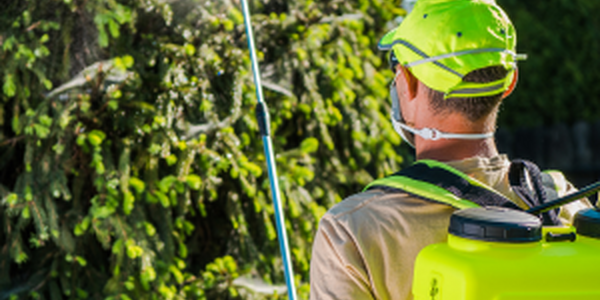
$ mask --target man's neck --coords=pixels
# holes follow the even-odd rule
[[[430,159],[443,162],[459,160],[477,156],[482,157],[492,157],[498,155],[498,151],[493,138],[477,140],[451,139],[442,139],[435,141],[420,139],[418,138],[416,142],[416,157],[418,160],[423,159]]]

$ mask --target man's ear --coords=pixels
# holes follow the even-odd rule
[[[418,81],[416,78],[408,69],[401,65],[398,66],[400,74],[398,74],[398,81],[400,81],[396,83],[402,86],[401,90],[404,95],[405,99],[411,100],[416,98],[418,90]]]
[[[514,90],[516,86],[518,79],[518,70],[519,69],[515,68],[514,74],[512,77],[512,81],[509,86],[507,90],[503,93],[502,98],[503,99],[509,96]]]

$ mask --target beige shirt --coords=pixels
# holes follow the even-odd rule
[[[418,252],[428,244],[446,242],[449,219],[455,209],[449,206],[419,199],[404,193],[389,193],[379,190],[370,190],[349,197],[331,208],[321,220],[313,246],[310,275],[311,299],[316,300],[343,299],[413,299],[411,292],[414,262]],[[478,157],[446,163],[456,169],[463,172],[495,189],[522,207],[527,207],[510,188],[507,175],[510,162],[504,154],[491,158]],[[560,212],[561,221],[568,223],[577,210],[590,206],[588,201],[568,204]],[[558,174],[552,174],[561,195],[574,191],[574,187]]]

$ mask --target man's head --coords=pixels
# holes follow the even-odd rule
[[[459,112],[472,122],[495,113],[501,99],[509,93],[516,81],[516,36],[514,28],[507,16],[493,0],[419,0],[412,11],[403,21],[400,26],[384,36],[379,43],[379,49],[390,51],[390,62],[399,64],[404,74],[415,78],[427,88],[432,109],[440,114]],[[468,139],[476,137],[461,137]]]
[[[400,64],[408,68],[413,75],[431,89],[444,93],[444,98],[457,98],[487,96],[501,93],[508,88],[512,80],[516,66],[516,34],[513,26],[506,14],[491,0],[419,0],[414,9],[404,20],[400,26],[386,34],[379,43],[380,50],[391,50]],[[509,72],[502,80],[470,85],[462,80],[469,72],[493,66],[501,66]]]

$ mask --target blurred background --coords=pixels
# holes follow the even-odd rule
[[[599,12],[600,4],[592,1],[560,1],[540,3],[501,0],[497,1],[506,11],[513,21],[518,33],[518,51],[529,54],[529,58],[519,65],[520,75],[517,91],[504,104],[498,120],[500,129],[497,139],[499,148],[514,158],[518,157],[533,160],[543,169],[561,169],[575,185],[581,187],[600,179],[600,154],[599,150],[600,132],[600,102],[597,98],[600,86],[594,82],[599,73],[598,67],[600,28],[600,22],[589,14]]]
[[[0,215],[0,299],[286,299],[262,143],[254,115],[255,93],[240,3],[235,0],[16,0],[3,2],[0,19]],[[388,85],[392,79],[385,54],[375,48],[380,37],[399,22],[413,1],[352,0],[311,1],[255,0],[250,7],[265,96],[271,115],[272,132],[299,297],[307,299],[311,243],[320,218],[329,207],[363,188],[371,179],[395,172],[415,160],[411,149],[401,141],[389,123]],[[559,0],[537,1],[499,0],[517,28],[519,52],[529,55],[520,65],[518,89],[502,104],[496,138],[500,149],[512,158],[532,159],[543,169],[561,169],[579,188],[600,179],[600,102],[596,98],[600,90],[600,45],[599,2],[595,0]]]

